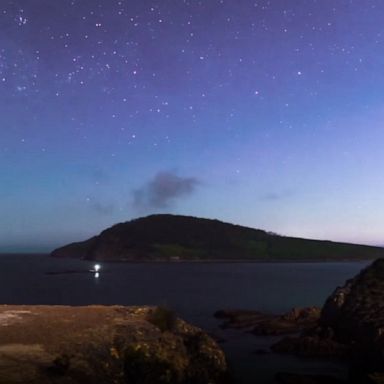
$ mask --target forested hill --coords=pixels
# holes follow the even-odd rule
[[[128,222],[117,224],[103,231],[97,236],[83,242],[73,243],[57,249],[52,252],[53,257],[69,257],[93,260],[127,261],[176,260],[266,260],[312,260],[316,261],[374,259],[384,256],[384,248],[352,244],[287,237],[274,234],[265,231],[222,222],[215,220],[185,216],[165,214],[161,214],[136,219]]]

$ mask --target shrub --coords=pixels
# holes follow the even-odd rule
[[[180,382],[178,374],[170,362],[164,361],[155,355],[150,356],[140,350],[131,347],[131,348],[126,349],[124,357],[124,373],[125,381],[130,384],[152,384],[156,383],[161,384],[175,384]]]
[[[176,313],[168,308],[162,306],[158,306],[152,311],[148,313],[147,321],[159,328],[163,332],[168,331],[172,331],[176,328],[177,318]]]

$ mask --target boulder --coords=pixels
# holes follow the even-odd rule
[[[328,299],[323,307],[319,323],[320,327],[333,329],[335,340],[351,346],[351,376],[358,377],[365,373],[379,372],[384,373],[384,259],[378,259],[352,279],[348,280],[342,287],[338,287]]]
[[[347,281],[344,286],[338,287],[328,299],[323,307],[320,319],[320,325],[324,327],[331,327],[334,331],[337,338],[342,341],[350,343],[352,341],[364,345],[384,345],[384,259],[379,259],[363,270],[355,277]]]

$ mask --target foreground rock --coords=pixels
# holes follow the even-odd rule
[[[338,287],[328,299],[322,309],[315,308],[295,309],[284,315],[268,315],[253,311],[218,311],[215,316],[226,320],[223,326],[247,330],[259,335],[279,335],[290,334],[283,338],[271,347],[273,352],[294,354],[303,357],[344,360],[349,365],[349,376],[346,383],[367,384],[384,384],[384,259],[379,259],[363,270],[355,277],[347,281],[342,287]],[[325,376],[299,375],[288,373],[279,373],[275,379],[280,383],[339,383],[339,379]]]
[[[350,280],[342,287],[337,288],[334,292],[327,300],[323,308],[320,320],[320,326],[324,329],[331,329],[334,333],[334,339],[340,342],[350,345],[352,354],[351,358],[353,362],[353,371],[357,374],[361,371],[372,373],[375,371],[384,372],[384,259],[379,259],[363,270],[357,276]]]
[[[274,351],[293,353],[304,356],[319,357],[344,357],[350,362],[350,382],[363,383],[384,383],[384,373],[384,259],[379,259],[363,270],[355,277],[347,281],[344,286],[338,287],[325,303],[317,326],[298,337],[285,338],[274,346]]]
[[[334,292],[327,300],[322,310],[320,321],[321,327],[330,327],[335,332],[335,336],[340,340],[344,342],[349,342],[353,341],[363,345],[383,345],[384,339],[384,259],[379,259],[358,274],[355,278],[348,280],[344,286],[337,288]]]
[[[53,306],[10,306],[2,305],[0,309],[0,384],[28,383],[33,384],[100,384],[171,383],[184,384],[188,383],[215,384],[227,382],[227,368],[224,354],[213,340],[200,330],[175,317],[171,311],[146,307],[97,306],[79,307]]]
[[[280,335],[298,333],[313,328],[317,323],[320,317],[321,308],[315,307],[310,307],[308,308],[295,308],[288,312],[282,315],[266,314],[257,311],[245,310],[220,310],[215,313],[215,317],[221,319],[226,319],[222,326],[224,328],[231,328],[248,330],[257,335]]]

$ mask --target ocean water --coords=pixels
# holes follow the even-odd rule
[[[69,270],[88,270],[93,268],[94,263],[86,261],[66,259],[54,259],[44,255],[0,255],[0,304],[48,304],[65,305],[110,304],[133,305],[165,305],[175,310],[180,316],[225,341],[221,345],[225,352],[238,383],[273,383],[273,375],[278,371],[326,374],[345,375],[344,365],[310,359],[301,359],[290,356],[282,356],[271,353],[255,354],[255,350],[266,349],[277,339],[270,337],[256,337],[241,331],[221,330],[213,314],[217,309],[251,309],[274,313],[281,313],[297,306],[322,305],[327,297],[333,290],[366,266],[370,262],[314,263],[135,263],[102,263],[99,278],[91,273],[81,273],[47,274],[47,272],[61,272]]]

